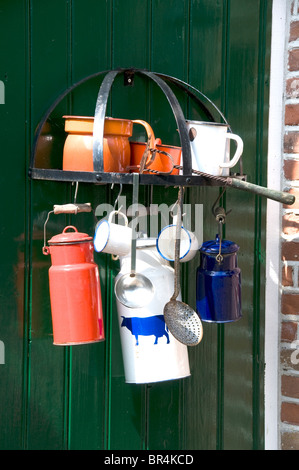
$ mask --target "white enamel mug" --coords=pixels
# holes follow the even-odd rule
[[[213,175],[220,176],[229,176],[229,169],[235,166],[239,160],[243,152],[243,142],[240,136],[232,133],[228,132],[228,125],[220,123],[195,121],[186,121],[187,128],[189,133],[192,159],[192,169]],[[235,140],[237,147],[234,155],[230,160],[230,140]]]
[[[132,232],[132,228],[128,226],[128,220],[125,214],[121,212],[117,211],[112,211],[109,215],[108,219],[102,219],[97,225],[95,230],[94,241],[94,245],[95,251],[100,252],[108,253],[113,255],[124,256],[130,253],[131,248]],[[112,223],[112,218],[116,215],[123,217],[125,221],[125,225],[123,225]]]
[[[175,257],[176,224],[176,217],[174,217],[174,223],[163,228],[159,234],[156,243],[157,249],[162,258],[168,261],[174,261]],[[190,232],[182,225],[181,229],[180,248],[180,256],[179,258],[180,262],[187,262],[194,258],[199,249],[199,244],[197,238],[194,233]]]

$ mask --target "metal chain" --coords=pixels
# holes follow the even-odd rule
[[[218,263],[221,263],[223,261],[223,257],[221,253],[222,247],[222,242],[223,224],[223,220],[222,218],[218,220],[218,225],[219,243],[219,251],[217,255],[216,254],[216,259]]]

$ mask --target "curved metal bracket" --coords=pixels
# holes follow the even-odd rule
[[[93,136],[93,163],[94,171],[99,172],[104,172],[103,155],[103,147],[104,129],[105,119],[108,97],[112,85],[115,78],[119,72],[118,70],[107,73],[101,85],[98,95],[96,103],[94,119]]]
[[[178,128],[181,144],[182,149],[183,165],[183,175],[192,175],[192,166],[191,151],[190,140],[188,134],[185,118],[180,105],[176,97],[168,85],[157,75],[153,73],[149,72],[142,72],[156,82],[162,90],[167,98],[172,110],[175,117]]]
[[[103,159],[103,145],[104,127],[107,103],[110,90],[115,78],[120,71],[121,70],[115,70],[108,73],[105,77],[102,83],[98,94],[95,111],[93,135],[93,159],[94,171],[101,172],[104,170]],[[184,116],[178,100],[168,85],[158,76],[154,73],[142,70],[136,70],[153,80],[161,89],[164,93],[170,105],[176,120],[177,125],[181,142],[183,161],[183,175],[192,175],[191,152],[191,148]]]
[[[35,168],[35,161],[37,146],[38,141],[42,131],[44,125],[47,121],[49,117],[54,110],[64,98],[76,88],[89,80],[100,76],[105,73],[110,72],[107,70],[92,74],[86,77],[67,88],[63,93],[61,93],[47,110],[40,121],[36,129],[34,136],[31,153],[30,158],[30,167],[31,169]]]
[[[170,76],[148,71],[149,70],[132,68],[130,69],[119,68],[114,70],[107,70],[90,75],[79,81],[65,90],[53,103],[44,115],[37,128],[34,138],[31,155],[30,170],[31,173],[35,167],[35,160],[37,145],[43,127],[50,115],[59,103],[71,92],[80,85],[93,78],[106,74],[99,89],[95,110],[94,121],[94,133],[93,154],[94,174],[97,180],[101,181],[100,174],[104,172],[103,157],[103,145],[105,117],[108,98],[109,93],[115,78],[120,73],[139,73],[154,81],[158,85],[165,95],[170,105],[175,118],[178,129],[182,149],[183,165],[183,176],[188,176],[192,177],[192,164],[190,143],[185,118],[177,98],[169,86],[166,82],[167,80],[181,88],[199,103],[201,108],[207,113],[211,120],[214,120],[210,112],[201,100],[198,99],[190,89],[196,92],[206,99],[220,114],[226,123],[225,118],[213,102],[197,89],[180,80]],[[163,177],[163,181],[166,179],[171,183],[173,176]],[[79,175],[84,181],[86,175]],[[53,174],[59,172],[59,170],[53,170]],[[59,177],[56,174],[53,178]],[[59,176],[60,180],[64,178]]]

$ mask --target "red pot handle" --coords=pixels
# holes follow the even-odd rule
[[[69,225],[70,226],[66,226],[63,231],[62,233],[65,233],[68,229],[72,229],[76,232],[78,232],[78,229],[77,231],[76,227]]]

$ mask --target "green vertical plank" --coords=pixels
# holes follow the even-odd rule
[[[232,239],[240,245],[239,263],[242,270],[242,301],[243,319],[225,330],[225,406],[224,410],[225,434],[224,445],[226,449],[247,449],[258,448],[261,442],[260,427],[260,408],[263,378],[263,371],[260,367],[260,334],[263,321],[263,301],[261,295],[264,280],[257,246],[264,245],[261,231],[265,219],[260,200],[252,195],[245,196],[235,192],[229,192],[227,196],[227,210],[232,207],[233,211],[227,222],[226,232],[227,238]],[[264,113],[267,108],[264,96],[265,65],[264,61],[265,51],[265,34],[270,16],[265,2],[259,2],[247,12],[246,19],[243,14],[245,2],[230,1],[230,51],[228,63],[227,103],[229,120],[234,131],[244,139],[244,151],[243,155],[244,169],[250,181],[265,185],[266,165],[266,158],[261,159],[260,139],[264,140]],[[230,430],[237,422],[242,431],[236,436]],[[257,80],[252,80],[253,75]]]
[[[224,448],[241,449],[250,448],[252,436],[252,360],[251,356],[252,340],[252,317],[250,312],[252,299],[253,267],[254,260],[251,243],[254,243],[254,222],[255,210],[253,197],[245,198],[238,194],[230,193],[226,197],[227,209],[234,209],[227,221],[225,228],[227,238],[233,240],[240,245],[240,254],[239,261],[242,271],[242,306],[243,318],[238,323],[225,326],[225,338],[224,342],[225,354],[224,401],[224,430],[223,443]],[[256,70],[256,54],[253,54],[253,50],[258,47],[256,29],[252,28],[258,20],[256,8],[250,9],[247,14],[246,23],[252,24],[250,29],[243,30],[241,35],[240,29],[241,13],[241,3],[229,1],[228,14],[228,46],[226,64],[226,82],[224,99],[226,104],[226,114],[234,132],[242,136],[242,122],[253,134],[256,130],[250,126],[255,119],[255,111],[249,114],[245,108],[244,98],[250,102],[256,103],[256,90],[250,87],[246,78],[246,69],[237,67],[237,63],[247,51],[250,56],[247,60],[247,75],[249,70]],[[240,207],[246,207],[246,228],[242,225],[243,238],[238,228],[237,220],[242,216],[236,206],[236,199]],[[247,171],[254,167],[255,154],[254,150],[250,156],[245,142],[246,151],[243,156]],[[240,432],[234,436],[229,427],[238,425]],[[244,42],[251,42],[251,48],[243,50]],[[242,261],[243,255],[247,258],[247,270]],[[242,119],[246,112],[246,125]]]
[[[109,315],[106,296],[107,289],[106,282],[106,275],[107,269],[104,257],[95,253],[94,258],[99,267],[104,323],[104,328],[106,337],[106,341],[97,343],[71,346],[71,383],[69,401],[69,448],[73,450],[100,450],[104,448],[104,439],[105,413],[106,406],[105,393],[106,376],[107,372],[105,367],[106,347],[108,331],[107,326],[107,318]],[[79,184],[77,201],[91,202],[94,209],[99,197],[105,198],[106,188],[92,188],[88,185]],[[93,237],[95,223],[93,214],[79,214],[71,217],[71,224],[76,226],[78,231],[86,233]],[[96,189],[98,194],[94,193]]]
[[[107,419],[106,414],[109,404],[107,393],[109,379],[108,375],[107,364],[109,329],[109,293],[108,266],[106,256],[95,253],[94,258],[99,267],[105,334],[106,338],[104,342],[72,347],[72,374],[70,400],[69,448],[77,450],[93,450],[106,448]],[[110,68],[111,2],[104,2],[90,1],[88,9],[85,2],[81,0],[74,0],[72,4],[70,20],[70,30],[71,58],[70,71],[73,83],[87,76]],[[70,112],[74,115],[82,115],[93,116],[98,92],[102,77],[88,81],[82,86],[76,88],[72,94]],[[106,201],[108,192],[106,187],[99,187],[80,183],[78,187],[77,202],[90,202],[93,210],[100,204]],[[93,236],[96,222],[94,214],[85,215],[72,216],[72,223],[81,231]]]
[[[25,123],[27,114],[27,107],[26,30],[26,3],[6,2],[0,8],[0,79],[4,86],[4,104],[0,104],[1,150],[1,173],[0,177],[2,206],[1,213],[2,221],[1,225],[0,242],[2,247],[1,254],[0,287],[1,308],[0,323],[1,357],[0,372],[0,401],[1,405],[0,418],[0,450],[18,450],[23,448],[24,424],[23,418],[24,404],[23,399],[24,395],[26,378],[23,374],[26,358],[27,343],[24,334],[27,325],[24,316],[26,299],[25,294],[27,250],[26,249],[26,203],[25,164],[27,156]],[[4,350],[4,357],[2,357],[2,346]]]
[[[140,3],[133,0],[129,0],[125,3],[121,0],[114,0],[113,5],[113,16],[112,20],[113,32],[113,41],[111,51],[112,63],[114,68],[122,67],[127,68],[133,67],[138,68],[148,68],[150,59],[150,37],[151,15],[150,6],[151,2],[148,0],[144,0]]]
[[[188,63],[189,7],[189,1],[175,2],[170,1],[152,0],[151,49],[151,70],[182,79],[187,81]],[[190,383],[190,378],[152,384],[148,390],[148,449],[180,449],[184,447],[184,397],[185,383]],[[154,84],[151,88],[151,121],[157,137],[161,138],[162,143],[170,145],[180,145],[175,118],[164,93]],[[159,194],[161,198],[169,207],[176,202],[178,194],[176,189],[167,194],[163,188],[155,189],[156,198]],[[184,99],[181,106],[185,106]]]
[[[125,383],[122,351],[120,341],[120,335],[117,308],[114,292],[114,279],[119,270],[119,262],[112,262],[110,306],[111,322],[111,346],[110,355],[111,365],[110,376],[111,380],[110,409],[110,428],[109,441],[110,449],[146,449],[146,424],[145,420],[146,408],[146,386]],[[112,68],[125,67],[149,68],[150,40],[150,1],[137,2],[133,0],[124,1],[117,0],[113,1],[112,62]],[[123,77],[116,80],[112,93],[112,104],[111,111],[113,117],[148,120],[148,87],[145,80],[136,75],[133,87],[123,87]],[[128,209],[132,199],[132,185],[124,187],[122,195],[126,196],[126,205]],[[138,135],[141,139],[146,139],[142,126],[134,125],[134,140]],[[139,188],[140,203],[144,204],[144,188]],[[119,188],[115,187],[112,194],[116,195]]]
[[[58,183],[51,183],[35,181],[31,183],[31,244],[32,248],[31,299],[32,310],[31,314],[30,383],[28,413],[28,433],[27,444],[29,449],[58,449],[67,448],[69,367],[69,355],[63,347],[54,346],[53,342],[49,296],[48,270],[50,266],[50,259],[44,257],[41,250],[43,243],[43,226],[48,212],[53,209],[53,204],[65,203],[65,186]],[[67,23],[68,15],[67,2],[56,1],[50,2],[32,0],[31,5],[31,30],[29,31],[31,44],[31,125],[33,133],[41,117],[52,102],[67,85],[68,81],[68,54]],[[55,233],[61,232],[65,223],[64,216],[52,219],[48,226],[48,238]]]
[[[224,441],[225,427],[224,414],[225,392],[224,386],[226,373],[225,366],[226,349],[225,338],[226,325],[217,325],[217,365],[218,369],[217,384],[217,426],[216,447],[219,451],[224,449]],[[221,109],[228,121],[228,94],[227,92],[229,79],[228,74],[228,66],[230,54],[230,23],[229,19],[230,15],[230,0],[225,0],[223,3],[222,25],[222,41],[223,45],[222,49],[221,66],[221,90],[220,97]],[[226,195],[225,193],[220,203],[225,207]],[[226,235],[226,224],[223,230],[224,238]]]
[[[189,352],[193,369],[192,380],[186,392],[186,412],[187,416],[186,425],[186,448],[207,450],[216,449],[219,445],[222,429],[222,382],[223,378],[221,336],[218,337],[218,330],[217,325],[203,322],[203,338],[201,343]],[[223,75],[223,56],[225,49],[223,38],[226,25],[225,8],[225,2],[191,1],[190,23],[189,83],[201,91],[219,107],[222,112],[221,94]],[[203,241],[214,239],[217,232],[217,225],[211,211],[213,205],[219,193],[219,188],[198,188],[190,190],[190,202],[203,204]],[[199,264],[199,257],[189,263],[188,272],[189,283],[188,302],[195,307],[196,287],[196,270]],[[188,118],[202,120],[196,114],[197,110],[190,102]],[[211,111],[215,120],[221,122],[218,112],[205,101]]]

